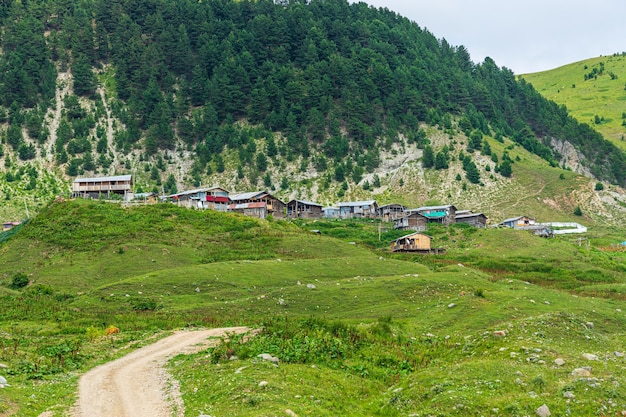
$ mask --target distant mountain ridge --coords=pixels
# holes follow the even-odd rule
[[[472,62],[464,46],[455,47],[393,12],[340,0],[300,2],[212,0],[207,2],[160,0],[126,2],[91,0],[77,4],[51,0],[39,4],[15,2],[0,11],[0,23],[5,31],[0,62],[0,120],[5,131],[2,149],[4,178],[0,178],[1,196],[16,214],[25,203],[36,206],[67,189],[66,180],[81,175],[93,176],[133,173],[139,191],[170,192],[203,184],[222,184],[239,190],[269,188],[281,195],[330,201],[372,193],[408,200],[425,199],[439,186],[423,172],[448,173],[462,177],[447,194],[461,193],[468,184],[505,183],[500,167],[515,146],[544,160],[536,166],[572,168],[554,148],[555,143],[565,144],[578,156],[583,173],[622,187],[626,184],[626,156],[594,130],[570,117],[563,108],[539,95],[531,85],[489,59],[479,65]],[[423,167],[422,153],[430,148],[440,160],[431,167]],[[500,153],[496,161],[491,161],[485,143]]]

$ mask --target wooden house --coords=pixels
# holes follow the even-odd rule
[[[132,198],[132,189],[133,183],[131,175],[116,176],[89,178],[78,178],[73,181],[72,188],[72,197],[95,198],[105,198],[109,199],[113,196],[117,195],[122,197],[124,201],[130,201]]]
[[[448,225],[455,223],[456,211],[456,207],[453,205],[445,205],[441,206],[426,206],[411,210],[411,211],[415,211],[427,218],[429,222],[434,222],[443,224]]]
[[[391,243],[390,250],[394,252],[407,252],[430,253],[438,253],[443,251],[443,249],[433,249],[431,246],[432,237],[421,233],[416,232],[400,237]]]
[[[228,205],[228,211],[230,212],[239,213],[250,217],[254,217],[262,219],[266,218],[268,214],[267,204],[264,200],[259,202],[247,203],[232,204]]]
[[[386,222],[390,222],[400,218],[404,216],[407,207],[400,204],[387,204],[389,205],[380,206],[376,211],[377,217],[381,219],[382,221]]]
[[[324,207],[322,208],[323,216],[324,218],[335,219],[340,218],[340,209],[337,207],[332,207],[328,206],[330,207]]]
[[[340,211],[340,217],[345,219],[352,218],[375,218],[378,206],[375,200],[370,200],[366,201],[344,202],[337,204]]]
[[[464,223],[479,228],[485,228],[487,224],[487,217],[482,213],[474,213],[466,211],[462,212],[458,210],[455,217],[456,223]]]
[[[227,211],[229,202],[229,195],[228,191],[220,187],[210,187],[206,188],[202,188],[185,191],[167,196],[167,200],[183,207],[202,209],[209,209],[223,211]]]
[[[245,193],[233,194],[229,196],[232,203],[236,205],[251,203],[259,203],[264,202],[267,211],[267,215],[271,215],[275,218],[285,218],[285,214],[286,204],[279,199],[265,191],[254,191]]]
[[[424,216],[416,211],[409,211],[404,214],[404,216],[394,220],[394,229],[399,230],[404,230],[423,231],[427,230],[428,219]]]
[[[322,209],[322,205],[312,202],[297,200],[294,199],[287,203],[287,216],[290,218],[304,218],[308,219],[313,218],[321,218],[323,214]]]
[[[550,226],[546,224],[537,223],[535,220],[527,216],[520,216],[513,218],[507,219],[497,225],[497,226],[502,227],[507,227],[512,228],[518,230],[523,230],[532,232],[536,235],[542,237],[554,237],[554,232]]]
[[[506,219],[502,222],[498,224],[498,226],[511,228],[518,229],[527,229],[532,227],[537,224],[535,220],[527,216],[520,216],[512,218]]]

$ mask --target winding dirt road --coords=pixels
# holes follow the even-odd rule
[[[221,337],[235,333],[244,333],[250,329],[243,327],[235,327],[196,331],[180,331],[155,343],[137,350],[121,358],[97,367],[83,375],[79,381],[79,398],[73,410],[73,417],[159,417],[184,416],[184,411],[176,383],[172,385],[163,366],[168,359],[177,354],[198,352],[216,342],[209,337]]]

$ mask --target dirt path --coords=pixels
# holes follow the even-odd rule
[[[222,328],[199,331],[180,331],[151,345],[142,348],[116,360],[94,368],[81,377],[79,383],[79,398],[73,412],[74,417],[160,417],[183,416],[184,412],[177,388],[173,388],[163,366],[170,357],[182,353],[191,353],[199,351],[211,344],[209,337],[221,337],[228,334],[245,332],[250,330],[241,326],[233,328]]]

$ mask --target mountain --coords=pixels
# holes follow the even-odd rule
[[[492,214],[505,215],[505,209],[557,210],[557,217],[572,212],[571,195],[564,186],[555,194],[543,195],[556,178],[573,176],[557,169],[575,169],[608,185],[625,186],[626,156],[589,126],[576,121],[562,107],[542,97],[529,83],[515,78],[512,72],[489,59],[474,64],[463,46],[453,46],[393,12],[343,0],[285,1],[183,0],[85,1],[78,4],[54,0],[41,2],[9,2],[0,13],[3,30],[0,81],[0,121],[5,131],[2,147],[4,216],[24,216],[24,205],[34,211],[64,190],[73,177],[133,173],[138,190],[166,192],[215,183],[240,191],[267,187],[283,198],[298,196],[331,203],[343,198],[372,195],[383,200],[397,199],[413,204],[427,200],[454,200],[482,206]],[[592,209],[598,203],[582,178],[578,178],[581,199],[590,201],[590,212],[605,218],[622,218],[613,208]],[[425,167],[421,152],[433,152],[433,168]],[[523,206],[534,194],[551,203]],[[576,154],[577,164],[570,164],[565,155]]]

